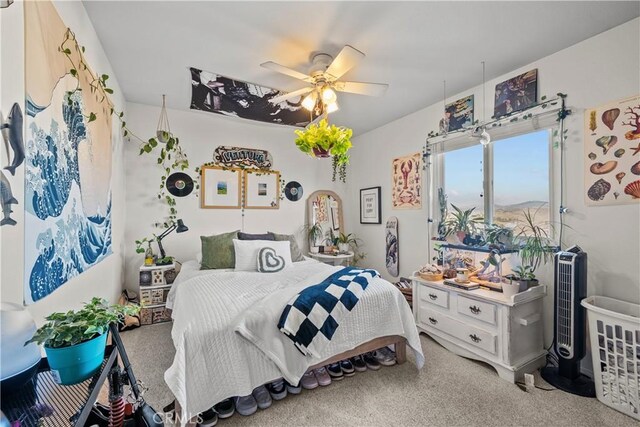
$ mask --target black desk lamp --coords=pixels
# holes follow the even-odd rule
[[[169,227],[161,234],[156,238],[157,243],[160,251],[161,260],[166,259],[166,254],[161,242],[165,237],[175,230],[178,233],[182,233],[188,231],[188,227],[184,224],[182,219],[178,219],[176,223],[174,223]],[[163,264],[155,263],[158,265],[162,265]]]

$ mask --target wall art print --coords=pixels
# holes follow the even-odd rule
[[[640,95],[608,103],[598,107],[585,110],[584,148],[585,170],[585,203],[589,206],[612,205],[638,203],[640,199]]]
[[[396,158],[392,160],[392,209],[421,209],[422,205],[422,154],[418,152],[404,157]]]
[[[307,126],[311,121],[311,113],[301,106],[303,95],[274,105],[268,100],[283,93],[275,89],[233,79],[210,72],[204,71],[194,68],[190,68],[192,84],[192,90],[191,109],[265,122],[301,127]]]
[[[445,116],[448,123],[448,132],[452,132],[460,129],[472,127],[474,119],[474,94],[455,101],[445,106]]]
[[[228,146],[218,146],[214,151],[213,159],[216,164],[231,167],[251,167],[259,169],[264,169],[268,170],[272,167],[273,161],[271,154],[266,150]]]
[[[64,39],[67,28],[51,2],[24,2],[25,16],[26,156],[25,167],[25,276],[24,302],[29,304],[42,299],[70,280],[105,259],[112,251],[111,210],[112,136],[120,134],[112,129],[110,101],[93,95],[89,85],[90,69],[80,73],[78,77],[71,74],[68,59],[57,50]],[[74,49],[71,53],[77,64],[82,53]],[[88,123],[89,112],[96,112],[97,120]],[[81,90],[69,95],[78,85]]]
[[[537,102],[537,68],[497,84],[495,90],[494,113],[494,117],[497,118],[519,111],[523,110],[533,105]]]

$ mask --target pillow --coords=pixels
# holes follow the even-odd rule
[[[258,271],[262,273],[274,273],[283,270],[285,266],[285,262],[283,257],[278,255],[274,249],[270,247],[264,247],[259,250],[257,261],[258,265]]]
[[[277,234],[272,232],[268,232],[273,235],[276,241],[289,241],[290,245],[291,257],[293,262],[304,261],[305,259],[303,253],[299,247],[296,240],[295,235]]]
[[[238,229],[237,231],[210,236],[201,236],[202,253],[201,270],[211,269],[234,268],[235,264],[235,255],[233,243],[233,239],[237,239]]]
[[[252,234],[248,233],[238,232],[238,239],[241,240],[257,240],[272,241],[276,240],[273,234],[269,232],[264,234]]]
[[[258,271],[258,257],[260,249],[267,247],[273,248],[276,254],[284,259],[285,264],[285,268],[292,264],[290,248],[290,243],[287,241],[282,241],[246,240],[233,239],[233,244],[235,251],[235,271]]]

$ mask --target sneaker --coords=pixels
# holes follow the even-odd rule
[[[325,367],[328,369],[326,369],[333,380],[339,380],[343,379],[343,373],[339,361],[338,363],[334,363]]]
[[[238,396],[234,398],[234,402],[236,410],[240,415],[247,416],[254,414],[257,411],[258,407],[256,400],[251,394],[247,396]]]
[[[367,353],[366,353],[362,356],[367,368],[373,370],[379,370],[381,367],[380,363],[377,360],[372,354],[371,352]]]
[[[301,388],[300,383],[297,383],[299,384],[294,386],[287,381],[285,381],[286,387],[288,393],[296,395],[301,393]]]
[[[348,377],[355,375],[355,369],[353,365],[349,359],[345,359],[340,362],[340,367],[344,375]]]
[[[197,424],[198,427],[212,427],[216,425],[218,421],[218,415],[212,408],[200,414],[199,414],[198,418],[199,422]]]
[[[381,364],[385,366],[392,366],[396,364],[395,353],[390,350],[386,347],[381,347],[383,348],[378,349],[373,352],[373,355],[377,361]]]
[[[284,379],[280,379],[275,381],[271,383],[266,386],[271,396],[275,400],[281,400],[287,396],[287,389],[284,382]]]
[[[230,417],[234,414],[235,410],[233,400],[229,398],[222,401],[215,405],[213,409],[218,415],[219,419],[225,419]]]
[[[320,386],[327,386],[331,384],[332,380],[325,367],[320,367],[322,368],[315,369],[314,371],[317,381]]]
[[[353,365],[355,370],[359,372],[363,372],[367,370],[367,365],[364,360],[361,354],[350,359]]]
[[[272,402],[272,399],[269,392],[266,387],[263,385],[258,387],[253,390],[252,395],[255,399],[259,408],[261,409],[265,409],[271,406]]]
[[[317,388],[319,384],[313,370],[308,370],[303,376],[300,381],[300,385],[304,388],[309,390]]]

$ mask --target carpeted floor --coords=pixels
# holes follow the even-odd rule
[[[545,391],[539,390],[529,393],[520,390],[517,386],[500,379],[493,369],[483,364],[454,355],[426,336],[420,335],[427,363],[421,371],[416,370],[411,353],[407,364],[362,373],[311,391],[304,390],[299,396],[290,396],[251,416],[245,417],[236,414],[231,418],[219,421],[218,426],[254,425],[269,426],[295,425],[360,426],[376,425],[421,426],[532,426],[537,425],[570,426],[638,426],[636,421],[602,404],[598,400],[578,397],[559,391]],[[146,401],[159,410],[174,399],[163,380],[164,372],[172,362],[173,346],[170,335],[171,323],[146,326],[122,334],[136,376],[150,388],[145,395]],[[535,384],[549,387],[537,374]]]

